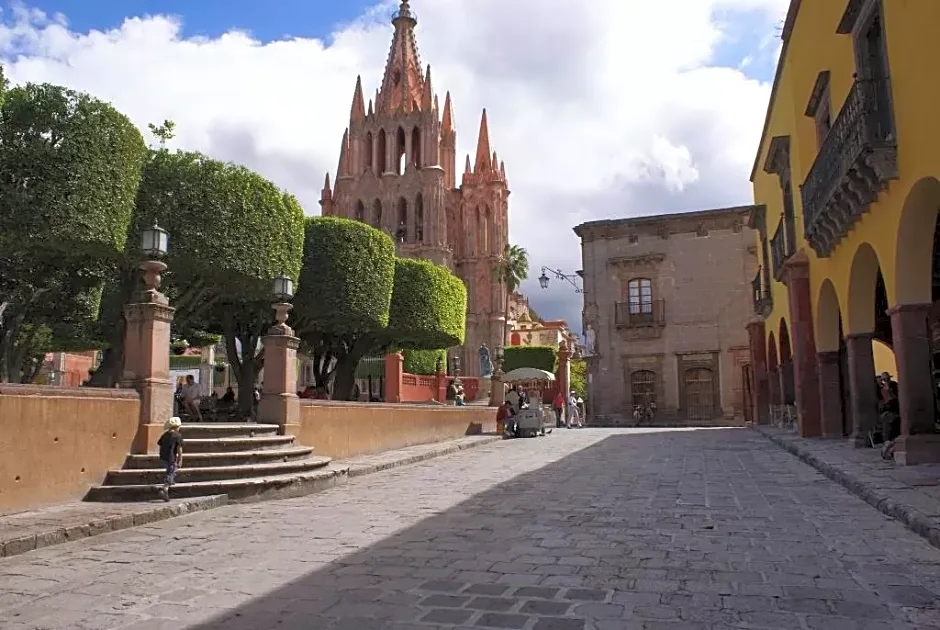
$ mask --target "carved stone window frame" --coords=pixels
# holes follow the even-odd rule
[[[833,120],[831,104],[830,79],[830,70],[823,70],[818,75],[809,99],[805,113],[807,117],[814,119],[816,128],[817,148],[821,148],[830,130]]]

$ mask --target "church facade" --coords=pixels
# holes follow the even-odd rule
[[[490,146],[486,110],[482,114],[474,161],[468,153],[459,185],[457,178],[457,135],[450,92],[446,93],[442,110],[433,88],[430,65],[423,69],[415,37],[416,19],[407,0],[403,1],[393,20],[394,34],[381,85],[366,104],[360,76],[356,83],[348,127],[343,135],[338,166],[332,186],[328,173],[320,201],[323,216],[337,216],[365,222],[388,233],[395,241],[399,256],[426,259],[449,268],[466,284],[468,297],[465,347],[451,351],[462,358],[462,375],[477,376],[480,369],[477,350],[483,342],[491,349],[503,344],[507,291],[495,274],[508,241],[508,199],[510,192],[503,164]]]

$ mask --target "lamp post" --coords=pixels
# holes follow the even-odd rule
[[[274,279],[272,285],[272,293],[276,301],[272,306],[275,312],[275,323],[263,338],[264,358],[261,399],[258,409],[258,421],[267,423],[278,424],[280,435],[296,435],[300,428],[300,408],[297,393],[297,363],[296,358],[300,340],[294,336],[294,331],[287,324],[288,315],[294,306],[290,303],[294,296],[294,284],[292,279],[283,274]]]
[[[124,367],[121,382],[123,387],[136,389],[140,398],[138,429],[132,449],[135,454],[151,452],[156,448],[156,441],[167,418],[173,415],[173,387],[169,377],[169,363],[171,328],[174,311],[165,295],[160,293],[161,275],[168,267],[162,259],[168,254],[168,233],[155,222],[151,226],[141,230],[140,249],[143,259],[139,266],[143,276],[144,288],[135,301],[125,306],[125,322]]]
[[[578,285],[576,279],[579,277],[575,275],[574,276],[566,274],[558,270],[543,266],[541,276],[538,278],[540,286],[543,290],[548,288],[550,280],[550,278],[547,274],[549,272],[558,279],[566,281],[574,287],[576,293],[580,294],[583,293],[583,288]]]
[[[504,347],[500,345],[494,349],[494,372],[491,378],[491,385],[489,406],[500,406],[503,402],[505,395],[504,387],[502,383],[502,378],[504,373],[502,369],[504,358]]]

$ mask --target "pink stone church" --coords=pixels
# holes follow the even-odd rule
[[[385,231],[395,240],[400,256],[426,259],[448,267],[465,282],[468,294],[466,341],[462,355],[462,374],[475,377],[480,370],[477,350],[482,342],[492,349],[504,342],[504,311],[508,297],[505,287],[495,279],[494,271],[508,242],[508,198],[510,193],[504,166],[490,146],[485,109],[482,116],[474,161],[469,155],[458,187],[456,167],[457,145],[452,101],[448,91],[442,111],[432,85],[430,65],[423,71],[415,36],[416,19],[407,0],[403,1],[393,20],[394,34],[381,86],[366,106],[360,77],[356,83],[349,124],[343,136],[334,187],[328,173],[320,202],[323,216],[338,216],[362,221]]]

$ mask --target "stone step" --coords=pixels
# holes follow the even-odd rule
[[[198,467],[190,465],[184,454],[183,466],[177,473],[176,480],[180,483],[192,483],[221,481],[281,475],[307,472],[327,466],[332,460],[327,457],[310,457],[298,461],[276,462],[246,465]],[[163,468],[151,468],[149,469],[123,469],[109,471],[103,485],[109,486],[151,485],[162,483],[165,472]]]
[[[289,474],[214,481],[179,483],[170,488],[170,498],[189,498],[202,496],[225,495],[232,501],[247,501],[272,498],[290,498],[322,491],[343,482],[348,479],[348,468],[329,465],[308,472]],[[85,501],[110,502],[141,501],[158,500],[161,484],[139,484],[137,485],[105,485],[93,487],[85,497]]]
[[[184,462],[187,467],[205,467],[251,465],[282,461],[286,462],[302,459],[312,454],[314,449],[310,447],[298,446],[291,446],[284,448],[274,448],[258,450],[211,453],[191,453],[184,443]],[[146,455],[129,455],[125,461],[123,469],[130,469],[134,470],[160,468],[161,464],[158,455],[154,454]]]
[[[184,422],[180,428],[184,439],[235,437],[249,437],[278,434],[279,426],[275,424],[237,423],[188,423]]]
[[[188,453],[226,453],[252,451],[267,449],[281,449],[292,445],[295,438],[291,436],[273,435],[262,435],[264,436],[244,437],[202,438],[184,439],[183,451],[184,456]]]

